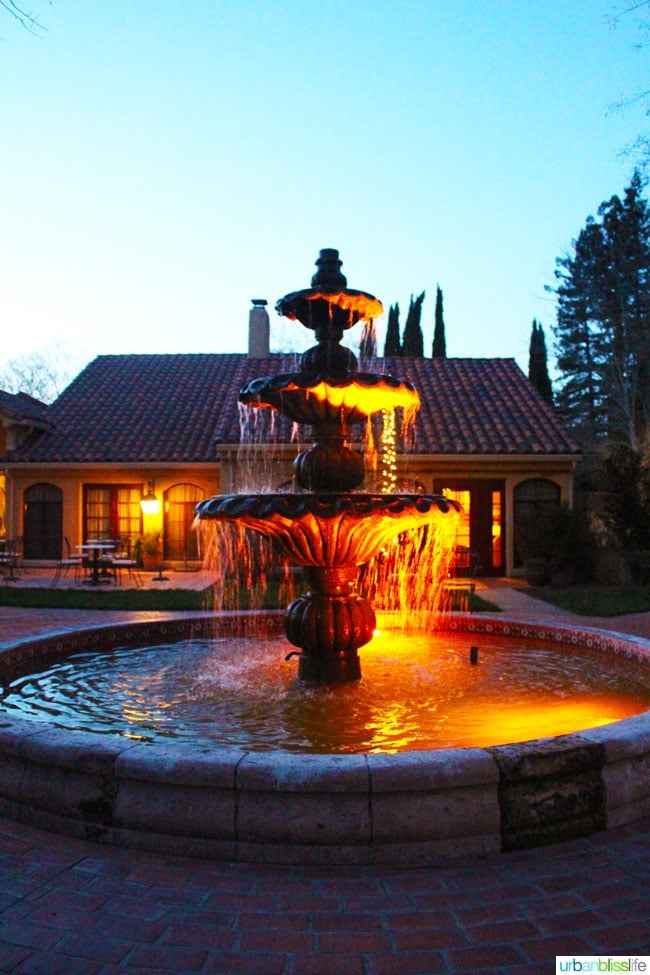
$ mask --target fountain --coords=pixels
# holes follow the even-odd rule
[[[322,249],[310,288],[289,294],[277,302],[277,312],[313,330],[318,343],[303,354],[299,373],[256,379],[240,392],[241,403],[277,410],[293,422],[312,425],[314,444],[296,456],[293,475],[300,493],[218,496],[197,505],[198,520],[218,520],[237,524],[271,538],[291,564],[304,567],[309,589],[288,606],[284,628],[289,641],[299,648],[299,679],[312,683],[339,683],[358,680],[361,676],[358,649],[370,641],[376,626],[375,614],[367,598],[358,592],[359,569],[403,531],[432,525],[442,515],[458,510],[457,503],[443,497],[417,494],[365,494],[358,491],[364,480],[364,457],[350,445],[350,426],[385,410],[398,408],[412,415],[419,405],[419,396],[411,384],[386,375],[359,372],[355,354],[340,344],[344,331],[360,321],[369,322],[380,314],[383,306],[373,295],[347,288],[337,249]]]
[[[360,747],[320,753],[257,748],[243,740],[146,741],[135,714],[118,714],[122,726],[84,730],[64,728],[54,714],[53,700],[44,692],[36,716],[0,708],[0,813],[39,827],[122,846],[232,860],[318,864],[433,863],[562,841],[635,821],[650,810],[650,710],[604,724],[591,716],[562,735],[539,725],[538,737],[518,741],[511,735],[465,742],[459,747]],[[418,407],[417,391],[394,377],[360,373],[354,356],[340,344],[343,332],[357,321],[374,318],[382,307],[371,295],[347,289],[336,250],[322,251],[312,288],[287,295],[278,304],[279,311],[314,330],[318,344],[304,354],[298,373],[255,380],[240,393],[243,401],[313,427],[314,444],[295,459],[294,492],[222,496],[200,503],[198,514],[204,526],[241,526],[272,541],[307,577],[308,591],[294,600],[284,613],[214,612],[50,634],[6,647],[0,653],[0,680],[6,689],[17,675],[40,675],[51,661],[63,661],[75,675],[74,655],[96,652],[115,661],[126,647],[139,658],[160,644],[172,645],[160,667],[182,655],[185,640],[220,641],[226,650],[248,632],[251,619],[265,637],[280,638],[282,629],[300,654],[296,687],[305,694],[330,696],[330,715],[344,727],[339,699],[363,689],[358,649],[367,645],[375,627],[375,613],[359,585],[360,567],[404,530],[437,532],[453,518],[454,504],[433,495],[361,492],[365,464],[351,441],[350,428],[389,408],[407,413]],[[514,640],[522,657],[543,644],[570,654],[579,649],[601,661],[642,671],[647,692],[650,641],[587,629],[543,625],[484,614],[459,614],[442,621],[441,630],[464,642],[464,680],[475,684],[484,671],[489,641],[502,638],[508,667]],[[151,687],[144,675],[144,705]],[[571,693],[583,693],[580,680]]]

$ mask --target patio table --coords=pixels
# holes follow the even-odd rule
[[[83,582],[95,586],[110,582],[110,579],[107,572],[107,566],[104,555],[115,548],[115,544],[107,541],[94,540],[90,540],[85,543],[75,546],[84,552],[92,552],[92,556],[89,559],[89,563],[92,570],[90,577]]]

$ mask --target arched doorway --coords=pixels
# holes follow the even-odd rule
[[[198,533],[192,527],[194,520],[196,503],[204,498],[204,493],[198,486],[188,483],[180,483],[169,488],[164,494],[164,559],[184,562],[201,560],[198,544]]]
[[[30,486],[24,491],[23,555],[25,559],[44,560],[59,560],[62,554],[63,494],[60,488],[50,483],[42,482]]]
[[[514,544],[514,567],[521,567],[523,560],[518,544],[518,529],[532,519],[541,524],[549,519],[549,516],[559,509],[561,502],[561,496],[560,487],[553,481],[542,478],[533,478],[520,483],[515,487],[513,496]]]

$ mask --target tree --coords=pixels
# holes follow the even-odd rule
[[[374,358],[377,353],[377,344],[376,331],[374,321],[364,322],[363,332],[360,340],[359,351],[361,358]]]
[[[411,297],[402,340],[402,356],[423,358],[424,353],[423,336],[421,326],[421,314],[423,301],[426,293],[424,291],[416,298]]]
[[[553,395],[552,386],[548,371],[546,342],[544,331],[540,323],[533,319],[529,350],[529,357],[528,378],[547,403],[553,404]]]
[[[390,306],[384,348],[384,356],[389,357],[397,357],[402,355],[402,349],[400,340],[399,317],[399,305],[396,303]]]
[[[574,254],[557,260],[557,320],[554,328],[558,367],[561,377],[557,401],[582,445],[618,442],[639,450],[647,435],[650,410],[650,212],[642,195],[643,183],[636,171],[622,199],[616,195],[599,207],[597,220],[590,216],[574,244]]]
[[[443,306],[443,294],[439,286],[437,286],[436,296],[434,334],[432,348],[432,358],[441,358],[443,359],[447,357],[446,346],[445,328]]]
[[[626,147],[625,152],[635,158],[642,169],[646,170],[650,162],[650,136],[647,131],[640,134],[631,144]],[[617,110],[626,110],[633,106],[641,106],[645,109],[644,113],[647,117],[650,113],[648,106],[650,99],[650,89],[643,88],[622,98],[611,107]],[[645,8],[650,8],[650,0],[630,0],[609,17],[610,26],[616,28],[623,19],[636,15]],[[650,28],[650,22],[646,19],[640,19],[637,24],[637,31],[647,33]],[[634,44],[635,48],[642,49],[648,46],[647,39]]]
[[[2,8],[27,30],[33,33],[39,33],[46,29],[40,22],[37,15],[30,11],[28,11],[12,0],[0,0],[0,8]],[[52,0],[46,0],[49,6],[52,4]]]
[[[8,361],[2,369],[0,366],[0,389],[12,393],[23,392],[45,403],[52,403],[72,379],[77,371],[65,346],[61,342],[55,344],[37,352],[28,353]]]

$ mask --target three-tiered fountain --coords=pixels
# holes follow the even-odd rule
[[[373,607],[358,590],[359,570],[405,530],[424,526],[456,508],[455,503],[440,496],[398,493],[362,493],[365,471],[363,453],[352,445],[350,428],[381,412],[399,409],[413,413],[419,406],[419,395],[412,385],[389,375],[359,372],[355,354],[340,344],[345,331],[361,321],[372,322],[382,311],[381,302],[370,294],[347,288],[337,250],[323,249],[310,288],[288,294],[276,303],[277,312],[313,330],[317,343],[302,355],[299,372],[256,379],[240,391],[240,402],[277,411],[295,423],[311,425],[313,445],[297,455],[294,464],[295,493],[245,494],[213,497],[197,505],[197,518],[232,522],[270,538],[291,564],[303,567],[309,589],[290,604],[284,617],[287,640],[300,649],[298,678],[309,683],[336,683],[358,680],[361,675],[358,649],[369,642],[376,626]]]

